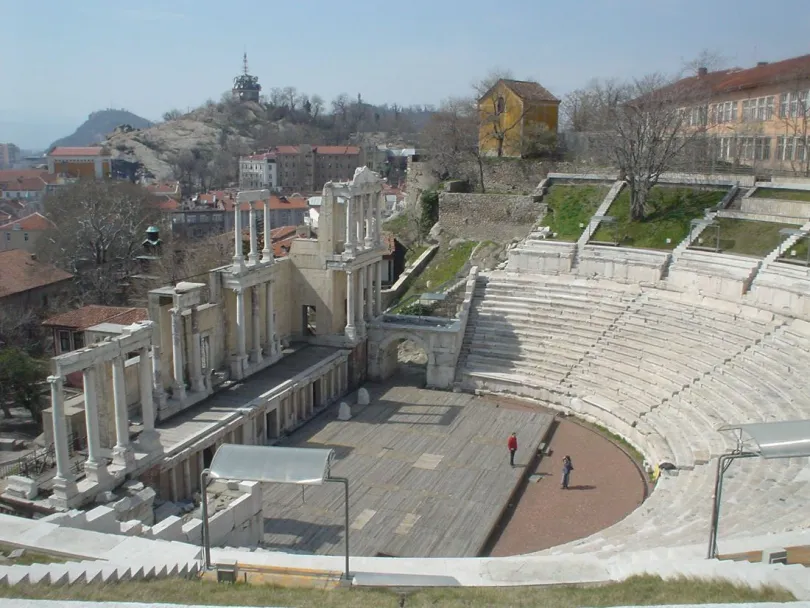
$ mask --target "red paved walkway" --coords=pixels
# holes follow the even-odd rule
[[[634,463],[620,448],[599,434],[570,420],[558,419],[558,425],[549,444],[552,454],[544,457],[538,467],[528,474],[540,473],[545,475],[538,483],[529,482],[519,491],[517,505],[508,511],[503,521],[505,526],[495,541],[490,556],[504,556],[538,551],[590,535],[619,521],[641,504],[644,496],[644,483]],[[574,467],[570,480],[570,490],[560,489],[562,459],[566,454],[571,456]],[[519,448],[515,463],[524,466],[530,455]],[[526,407],[515,404],[496,400],[504,407]]]

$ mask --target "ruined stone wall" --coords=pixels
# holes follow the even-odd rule
[[[545,160],[508,158],[486,158],[484,162],[484,183],[486,192],[500,192],[518,194],[531,194],[540,182],[545,178],[552,166],[550,162]]]
[[[545,211],[545,204],[534,201],[532,196],[519,196],[499,194],[455,193],[442,192],[439,197],[439,223],[443,231],[457,237],[483,241],[492,241],[502,243],[508,243],[515,239],[525,238],[534,224]]]

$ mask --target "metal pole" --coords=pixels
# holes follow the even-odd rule
[[[717,539],[723,478],[725,473],[732,461],[741,458],[748,458],[760,456],[759,454],[747,452],[739,452],[735,453],[722,455],[718,460],[713,501],[713,506],[711,523],[709,545],[707,555],[707,559],[715,559],[717,552]]]
[[[210,541],[208,515],[207,502],[207,488],[209,469],[204,469],[201,473],[200,477],[201,481],[201,508],[203,524],[202,527],[202,534],[204,553],[204,569],[209,569],[211,564],[210,553]]]
[[[325,481],[332,482],[344,483],[345,503],[345,578],[348,582],[350,579],[349,552],[349,482],[348,478],[340,477],[327,477]]]

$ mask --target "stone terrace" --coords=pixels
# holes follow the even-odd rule
[[[352,555],[378,555],[424,557],[477,556],[520,480],[526,462],[536,450],[551,425],[552,417],[543,413],[505,409],[466,394],[429,391],[407,386],[388,384],[371,387],[371,406],[353,406],[353,419],[345,423],[334,419],[338,408],[333,408],[279,444],[334,449],[338,457],[331,474],[350,478],[350,539]],[[335,483],[303,490],[285,485],[266,486],[264,493],[265,549],[339,555],[344,551],[343,522],[343,489]],[[515,430],[520,444],[515,468],[509,467],[506,439]]]

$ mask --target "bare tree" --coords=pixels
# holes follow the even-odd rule
[[[156,277],[158,282],[162,285],[174,284],[186,280],[200,280],[205,282],[207,274],[210,270],[226,265],[233,259],[233,236],[229,233],[198,240],[183,239],[172,237],[170,233],[162,246],[163,254],[153,267],[150,267],[150,274]]]
[[[469,166],[470,161],[476,161],[481,188],[485,192],[483,165],[483,161],[479,153],[478,140],[478,117],[474,100],[467,98],[450,98],[442,103],[438,112],[433,114],[421,134],[422,144],[428,152],[433,170],[444,180],[451,177],[465,178],[465,167]]]
[[[276,107],[280,107],[284,105],[286,97],[285,92],[283,89],[277,87],[270,89],[268,98],[270,105]]]
[[[728,58],[719,51],[715,50],[704,49],[693,59],[683,61],[682,69],[679,76],[683,77],[698,76],[701,69],[705,69],[709,72],[725,69],[728,64]]]
[[[299,99],[296,87],[288,86],[283,88],[283,92],[284,104],[288,107],[290,111],[295,111]]]
[[[311,96],[310,100],[311,106],[311,114],[313,119],[317,119],[323,111],[324,107],[324,102],[323,98],[319,95],[316,94]]]
[[[594,89],[597,101],[599,119],[599,132],[595,137],[595,143],[621,171],[629,186],[631,201],[631,217],[635,220],[644,220],[648,195],[659,179],[693,143],[705,133],[708,121],[707,96],[701,83],[674,82],[659,75],[651,75],[624,85],[597,85]]]
[[[808,121],[810,117],[810,80],[798,74],[788,80],[788,85],[776,99],[776,113],[783,128],[784,135],[777,140],[777,160],[789,162],[792,171],[799,175],[806,176],[810,175],[810,150],[808,150],[808,135],[810,135]]]
[[[485,77],[472,83],[472,87],[475,92],[477,98],[479,99],[501,79],[513,79],[514,77],[512,70],[501,68],[492,68]]]
[[[160,222],[160,211],[153,196],[144,188],[128,182],[105,182],[83,181],[60,189],[44,200],[45,214],[57,225],[37,241],[37,252],[42,258],[75,275],[80,298],[84,303],[111,304],[116,302],[119,284],[135,269],[147,226]]]

